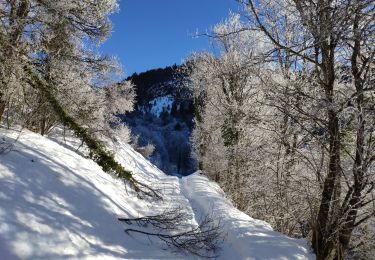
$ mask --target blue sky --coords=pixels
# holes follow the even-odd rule
[[[113,23],[113,31],[111,37],[105,42],[101,48],[102,53],[117,57],[128,76],[134,72],[140,72],[159,67],[163,67],[176,63],[178,64],[192,52],[202,50],[209,50],[210,46],[208,38],[202,37],[195,40],[193,36],[197,30],[201,33],[203,33],[217,23],[228,17],[229,10],[238,11],[239,7],[235,0],[120,0],[120,12],[110,16]]]

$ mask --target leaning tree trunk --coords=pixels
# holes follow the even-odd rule
[[[119,177],[129,180],[130,182],[133,181],[132,174],[122,168],[122,166],[117,163],[109,152],[107,152],[103,146],[89,134],[88,130],[79,125],[72,117],[68,115],[60,104],[54,96],[51,89],[50,85],[35,72],[31,65],[24,65],[24,70],[26,74],[30,77],[29,84],[43,94],[62,123],[67,126],[74,131],[75,135],[81,139],[87,145],[90,152],[90,156],[102,167],[104,171],[109,172],[115,173]]]

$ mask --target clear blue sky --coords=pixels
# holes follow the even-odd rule
[[[209,40],[203,36],[198,39],[193,39],[193,36],[197,30],[201,33],[203,33],[217,23],[227,18],[230,10],[235,11],[239,11],[239,4],[234,0],[119,0],[120,6],[120,12],[110,16],[113,23],[113,31],[111,37],[105,42],[101,48],[102,53],[117,57],[125,71],[127,76],[135,72],[141,72],[149,69],[171,65],[175,63],[178,64],[193,51],[206,50],[210,48]]]

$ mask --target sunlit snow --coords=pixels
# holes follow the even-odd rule
[[[13,144],[10,148],[0,154],[0,259],[183,259],[194,259],[198,257],[168,249],[162,242],[139,235],[128,236],[124,231],[125,225],[117,220],[117,216],[136,217],[160,213],[166,208],[180,205],[191,215],[190,225],[196,225],[198,220],[205,214],[213,215],[217,221],[221,221],[226,237],[220,259],[312,259],[306,241],[292,239],[272,230],[267,223],[253,219],[236,209],[225,199],[222,191],[217,185],[198,173],[181,179],[166,175],[136,152],[129,145],[120,143],[113,147],[117,158],[127,170],[131,170],[137,179],[149,184],[163,192],[165,196],[164,201],[150,202],[139,199],[134,192],[126,190],[123,182],[105,173],[92,161],[74,152],[74,141],[63,145],[50,139],[27,131],[19,132],[0,128],[0,138],[7,143]]]

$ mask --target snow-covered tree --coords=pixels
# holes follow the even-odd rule
[[[200,168],[210,177],[222,184],[223,188],[239,208],[246,209],[247,203],[246,188],[241,184],[246,180],[249,173],[247,169],[247,157],[251,154],[251,150],[258,146],[257,137],[247,138],[252,130],[246,127],[251,121],[255,126],[258,122],[260,108],[255,105],[259,96],[259,83],[257,76],[261,68],[256,62],[261,58],[261,54],[254,43],[258,39],[256,34],[245,32],[238,34],[233,33],[244,28],[238,16],[233,14],[225,23],[217,25],[213,30],[220,53],[216,56],[206,53],[193,55],[187,63],[190,67],[190,82],[194,92],[197,110],[196,128],[193,136],[194,143],[200,164]]]
[[[268,1],[245,1],[251,15],[250,22],[268,38],[278,50],[283,51],[296,60],[292,70],[301,74],[301,80],[306,82],[307,89],[292,89],[295,94],[303,99],[303,106],[294,101],[290,106],[292,111],[289,115],[297,115],[295,122],[303,127],[311,139],[319,140],[322,148],[320,152],[323,167],[318,168],[317,176],[321,189],[316,211],[312,216],[312,226],[313,230],[312,245],[319,259],[330,257],[343,258],[348,250],[353,230],[362,223],[373,216],[374,208],[370,209],[366,206],[372,203],[373,185],[373,143],[372,139],[373,131],[372,111],[374,90],[371,86],[373,75],[374,50],[372,44],[374,37],[372,24],[374,11],[372,1],[316,1],[294,0],[270,5]],[[288,41],[289,30],[284,28],[289,13],[295,13],[295,19],[288,21],[301,29],[292,42]],[[284,12],[279,11],[281,5]],[[310,148],[316,152],[318,148]]]
[[[299,236],[310,236],[313,247],[319,259],[334,258],[344,258],[350,247],[364,245],[351,238],[351,233],[366,232],[372,229],[365,228],[365,222],[374,216],[373,115],[374,50],[371,44],[373,40],[373,6],[370,1],[270,1],[242,1],[248,11],[244,21],[235,23],[233,19],[215,28],[212,36],[222,47],[223,51],[216,56],[205,54],[191,60],[192,67],[190,81],[195,90],[198,115],[195,133],[195,146],[201,167],[205,173],[219,182],[237,206],[254,216],[270,221],[277,229],[289,234]],[[241,105],[233,91],[237,86],[253,94]],[[237,71],[225,62],[236,55],[231,64],[246,64],[244,74],[237,78]],[[234,30],[216,30],[229,27]],[[233,163],[238,171],[233,173]],[[233,84],[238,79],[242,84]],[[240,198],[246,198],[244,205]]]
[[[52,91],[64,108],[79,119],[98,117],[93,115],[93,111],[101,110],[100,106],[104,104],[98,89],[111,84],[111,73],[118,71],[117,66],[113,60],[96,54],[97,45],[104,41],[109,34],[111,26],[108,15],[117,10],[117,4],[115,0],[91,1],[80,1],[76,0],[56,1],[12,0],[1,2],[1,41],[1,67],[0,74],[1,84],[0,89],[1,97],[0,114],[2,115],[7,105],[9,110],[7,114],[16,119],[22,119],[26,126],[44,133],[51,127],[56,120],[49,109],[45,99],[29,80],[23,68],[25,64],[29,65],[43,78],[53,86]]]
[[[0,2],[0,108],[0,118],[6,109],[7,118],[12,120],[42,134],[46,133],[57,123],[63,124],[73,130],[76,136],[84,142],[90,151],[90,157],[101,166],[104,170],[130,182],[138,191],[149,190],[146,186],[135,181],[130,172],[126,171],[113,157],[95,135],[98,130],[108,132],[108,124],[113,122],[114,115],[122,110],[131,110],[134,96],[129,83],[113,86],[106,90],[102,90],[106,86],[113,85],[112,76],[118,69],[114,60],[97,54],[97,47],[108,37],[111,27],[111,23],[107,16],[117,10],[117,0],[65,0],[61,1],[45,0],[8,0]],[[112,100],[121,96],[121,100]],[[156,195],[155,191],[148,194]]]

